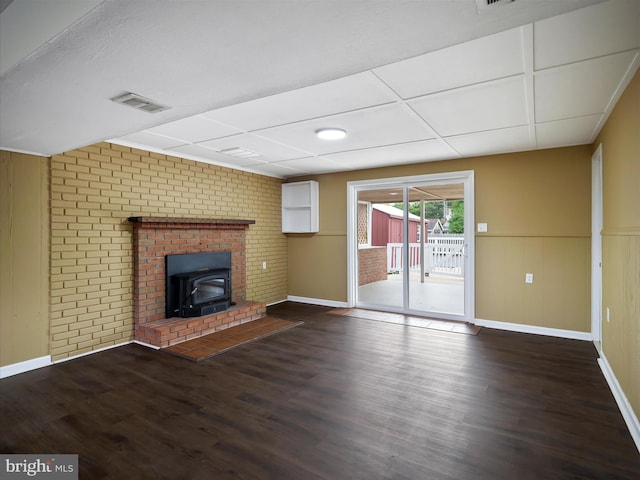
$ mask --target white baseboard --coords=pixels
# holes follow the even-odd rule
[[[0,367],[0,379],[26,372],[47,366],[52,364],[50,355],[40,357],[28,360],[5,366]]]
[[[158,350],[161,348],[158,346],[152,345],[147,343],[135,340],[130,343],[132,343],[137,344],[142,346],[156,350]]]
[[[89,351],[84,353],[69,357],[58,360],[53,362],[55,364],[61,363],[79,358],[101,352],[133,343],[132,341],[125,342]]]
[[[286,298],[284,299],[269,303],[266,304],[267,307],[279,304],[288,301],[288,298]]]
[[[483,327],[516,332],[527,333],[549,336],[587,341],[592,341],[592,336],[590,332],[583,332],[536,326],[488,320],[480,319],[475,319],[474,324]]]
[[[598,359],[598,363],[620,410],[638,450],[640,453],[640,423],[620,385],[604,354],[600,351],[600,358]]]
[[[330,307],[346,308],[348,306],[347,302],[341,302],[323,299],[304,297],[292,296],[288,296],[287,300],[295,302],[303,303],[312,304]]]

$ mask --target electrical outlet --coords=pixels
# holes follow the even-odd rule
[[[478,223],[477,226],[477,231],[483,233],[488,232],[488,224],[486,223]]]
[[[533,282],[533,273],[526,273],[525,276],[525,283],[532,284]]]
[[[262,266],[263,269],[267,269],[267,262],[265,261],[263,261]]]

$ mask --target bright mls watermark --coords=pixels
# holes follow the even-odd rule
[[[0,480],[35,479],[39,479],[43,478],[51,480],[78,480],[78,455],[72,454],[46,454],[34,455],[12,454],[0,454]]]

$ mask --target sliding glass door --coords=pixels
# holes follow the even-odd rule
[[[471,258],[473,254],[473,172],[454,173],[349,183],[350,228],[349,233],[350,262],[349,303],[354,306],[442,318],[464,320],[473,320],[473,290]]]
[[[400,310],[404,309],[404,281],[402,273],[402,265],[404,261],[403,239],[404,233],[403,188],[364,190],[358,192],[358,243],[357,247],[358,267],[358,276],[357,301],[358,305],[368,305],[383,309]]]

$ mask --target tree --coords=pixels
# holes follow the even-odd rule
[[[444,202],[440,201],[426,201],[425,204],[425,219],[444,219]],[[409,212],[417,216],[420,216],[420,202],[410,202],[409,205]],[[393,204],[397,208],[402,209],[403,207],[401,203]]]
[[[460,201],[450,201],[451,213],[451,217],[449,220],[449,234],[460,234],[464,233],[464,201],[458,200]]]
[[[442,220],[444,217],[444,201],[429,201],[425,203],[425,218],[430,219],[438,219]],[[419,202],[418,204],[418,212],[419,210]]]

